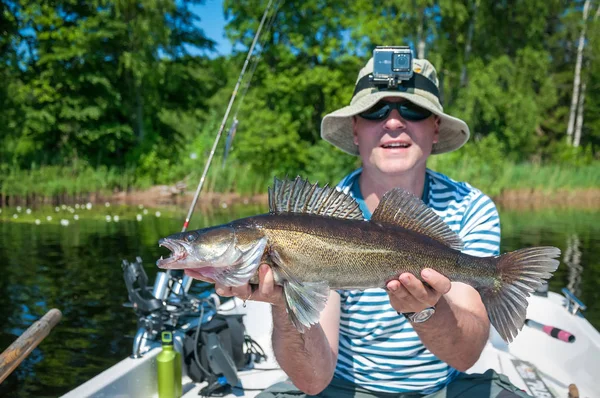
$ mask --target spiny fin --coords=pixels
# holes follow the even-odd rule
[[[549,279],[560,263],[556,258],[560,256],[560,249],[553,247],[531,247],[510,252],[495,258],[498,275],[496,286],[478,289],[489,316],[490,322],[507,343],[511,342],[522,328],[526,319],[526,312],[528,304],[527,297],[543,283],[543,279]]]
[[[463,242],[457,234],[451,230],[447,224],[432,210],[428,207],[418,198],[409,192],[399,188],[394,188],[386,193],[373,213],[371,217],[371,222],[386,223],[400,226],[406,229],[420,233],[438,241],[456,250],[462,250],[463,246]]]
[[[270,255],[274,265],[273,269],[276,281],[280,281],[283,286],[283,291],[286,302],[286,311],[291,322],[299,332],[304,333],[313,325],[319,322],[320,314],[325,307],[329,294],[329,285],[325,282],[301,282],[292,274],[286,266],[283,260],[276,250],[271,249]]]
[[[286,179],[282,180],[274,178],[274,186],[269,188],[269,206],[271,214],[294,213],[305,213],[347,219],[363,220],[364,218],[357,202],[349,195],[328,186],[320,187],[316,183],[312,184],[298,176],[294,181]]]

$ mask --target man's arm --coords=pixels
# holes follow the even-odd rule
[[[485,308],[477,291],[469,285],[457,282],[450,283],[449,279],[433,270],[427,277],[422,276],[432,289],[426,287],[416,278],[411,274],[403,274],[400,278],[402,286],[390,294],[392,305],[401,312],[416,312],[435,304],[436,312],[430,319],[420,324],[414,322],[413,327],[426,347],[437,357],[457,370],[466,371],[477,361],[486,343],[489,333],[489,322]]]
[[[417,312],[431,306],[436,306],[436,312],[433,317],[421,324],[412,325],[427,348],[436,356],[458,370],[465,371],[475,363],[481,354],[489,335],[490,326],[487,312],[477,291],[471,286],[456,282],[451,283],[449,279],[433,270],[425,269],[420,276],[432,287],[427,287],[411,274],[406,273],[387,285],[392,305],[398,312]],[[461,230],[461,237],[464,243],[463,253],[475,256],[487,256],[499,254],[500,244],[500,229],[498,213],[493,202],[482,194],[474,200],[472,205],[464,217],[465,223]]]
[[[304,333],[299,333],[289,320],[284,306],[272,306],[273,322],[273,328],[272,343],[276,358],[280,366],[290,378],[294,385],[304,392],[310,395],[316,395],[327,387],[333,377],[338,355],[338,340],[340,313],[340,298],[337,292],[331,290],[325,310],[321,313],[319,324],[314,325]]]
[[[339,324],[340,318],[340,297],[337,292],[331,291],[325,308],[320,315],[320,322],[312,327],[304,333],[300,333],[289,320],[281,287],[275,285],[273,272],[267,264],[262,264],[259,269],[259,287],[253,292],[249,284],[237,287],[226,287],[216,283],[216,293],[222,296],[235,296],[244,300],[250,297],[254,301],[269,302],[272,306],[273,326],[272,343],[276,358],[280,366],[290,378],[296,387],[310,395],[314,395],[325,389],[332,379],[337,361]]]
[[[426,322],[419,324],[413,324],[413,327],[427,348],[440,359],[456,369],[462,371],[468,370],[479,358],[489,336],[489,322],[486,310],[476,290],[470,286],[458,282],[454,282],[450,291],[441,298],[436,306],[436,313]]]

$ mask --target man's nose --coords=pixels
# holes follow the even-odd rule
[[[400,114],[397,109],[393,109],[388,116],[388,117],[385,122],[384,128],[388,129],[389,130],[397,130],[402,128],[405,127],[405,123],[404,119],[400,116]]]

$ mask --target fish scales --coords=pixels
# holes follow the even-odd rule
[[[347,220],[311,215],[287,214],[258,216],[240,220],[232,224],[238,235],[245,230],[254,229],[261,231],[267,238],[268,242],[279,254],[286,266],[301,280],[309,282],[317,282],[326,279],[332,289],[342,289],[384,287],[389,280],[397,278],[402,272],[411,272],[420,278],[420,271],[429,265],[453,280],[470,280],[473,284],[477,276],[483,281],[492,279],[494,269],[490,266],[479,266],[472,271],[478,271],[480,275],[468,275],[469,268],[459,266],[460,252],[452,249],[428,237],[403,228],[390,225],[384,226],[360,220]],[[360,272],[361,278],[355,277]]]

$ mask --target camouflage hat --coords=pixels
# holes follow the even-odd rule
[[[359,155],[358,149],[353,140],[353,134],[352,117],[369,109],[382,99],[386,97],[396,97],[403,98],[431,112],[440,117],[439,136],[439,141],[433,145],[432,154],[438,154],[456,150],[466,143],[470,134],[467,124],[461,120],[444,113],[439,97],[439,85],[435,68],[427,59],[413,59],[413,78],[405,82],[396,89],[378,88],[371,83],[369,77],[373,71],[373,59],[371,58],[360,72],[355,87],[355,91],[349,106],[337,110],[325,116],[322,121],[321,128],[321,134],[322,138],[351,155]]]

